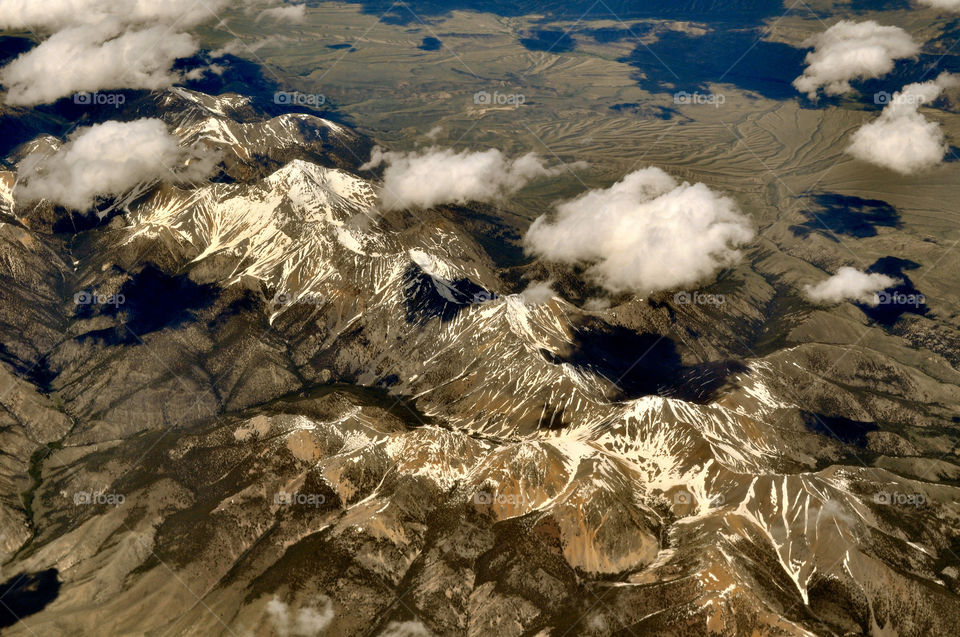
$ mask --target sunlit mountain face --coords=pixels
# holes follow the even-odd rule
[[[950,0],[822,2],[367,2],[173,0],[152,5],[131,0],[0,1],[0,635],[388,636],[787,635],[952,636],[960,622],[960,217],[956,209],[960,136],[960,3]]]

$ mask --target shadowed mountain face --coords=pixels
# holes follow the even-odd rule
[[[424,323],[434,318],[439,318],[443,321],[450,321],[470,305],[490,299],[493,295],[482,287],[465,278],[448,281],[423,271],[419,266],[411,265],[405,277],[405,290],[407,310],[407,321],[413,323]]]
[[[119,317],[121,325],[103,330],[86,333],[81,338],[103,339],[111,345],[135,343],[145,335],[167,328],[177,328],[196,319],[200,310],[211,307],[219,294],[218,286],[196,284],[185,275],[171,276],[151,264],[146,264],[143,269],[133,275],[121,285],[118,293],[102,299],[92,291],[79,292],[79,298],[82,302],[77,305],[77,318],[91,319],[95,313],[107,317]]]
[[[193,185],[146,184],[113,198],[105,221],[64,225],[65,212],[45,203],[25,205],[0,189],[0,449],[0,549],[8,575],[0,597],[13,603],[0,618],[5,634],[364,635],[859,634],[881,625],[904,635],[949,634],[960,621],[957,563],[960,463],[953,450],[960,381],[945,366],[904,364],[901,345],[875,349],[793,338],[821,315],[756,274],[723,283],[738,292],[714,306],[624,296],[611,306],[517,292],[551,274],[519,252],[517,234],[484,205],[385,213],[377,207],[378,182],[357,171],[357,157],[368,157],[372,142],[340,123],[314,115],[261,109],[256,100],[179,88],[131,97],[117,117],[155,116],[165,120],[181,146],[218,153],[217,179]],[[825,194],[810,203],[844,236],[872,236],[899,223],[898,211],[881,201]],[[931,310],[863,307],[890,344],[909,318],[926,321]],[[888,256],[871,268],[904,280],[894,292],[915,293],[912,261]],[[742,345],[766,321],[782,335],[758,355]],[[586,293],[566,272],[554,288]],[[817,233],[812,216],[795,233]]]
[[[675,398],[686,401],[704,404],[715,400],[730,378],[735,375],[749,373],[749,367],[737,361],[718,361],[687,366],[683,364],[675,342],[664,336],[656,334],[639,334],[624,327],[606,325],[592,319],[576,330],[570,353],[563,357],[564,361],[602,376],[611,381],[618,390],[617,400],[627,400],[653,395]]]
[[[811,413],[804,416],[804,421],[808,428],[822,435],[828,436],[847,444],[865,446],[867,441],[867,434],[879,429],[876,423],[855,421],[848,418],[825,416]]]

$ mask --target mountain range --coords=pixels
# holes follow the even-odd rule
[[[361,169],[374,144],[345,123],[301,112],[268,113],[242,94],[175,89],[132,93],[117,118],[161,118],[184,149],[199,148],[218,158],[215,177],[199,184],[148,180],[81,215],[53,204],[19,202],[17,170],[24,157],[55,153],[64,142],[33,110],[3,113],[30,140],[11,149],[0,171],[0,449],[1,624],[5,634],[245,635],[250,634],[453,635],[951,634],[960,619],[958,466],[953,441],[960,404],[952,330],[862,311],[890,336],[884,348],[851,347],[795,336],[832,319],[786,299],[776,279],[757,276],[723,278],[714,291],[735,290],[722,305],[693,305],[670,293],[614,299],[608,308],[586,303],[593,291],[567,267],[507,258],[489,247],[490,236],[516,245],[516,232],[484,204],[384,212],[376,205],[382,172]],[[554,280],[554,293],[533,295],[531,283]]]

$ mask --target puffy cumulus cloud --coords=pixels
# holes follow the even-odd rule
[[[940,164],[948,150],[948,145],[939,124],[926,119],[918,110],[922,104],[934,101],[945,89],[958,84],[957,77],[944,72],[935,80],[907,85],[899,92],[894,94],[877,119],[864,125],[853,134],[846,152],[859,159],[904,174],[912,174]]]
[[[613,293],[630,291],[644,293],[690,285],[712,275],[720,268],[735,262],[741,256],[737,249],[755,236],[750,223],[739,211],[734,201],[711,190],[704,184],[680,183],[662,170],[651,167],[633,172],[607,189],[593,190],[557,206],[555,219],[541,216],[533,223],[525,237],[527,252],[558,262],[589,265],[586,274]]]
[[[429,208],[440,204],[496,201],[518,190],[534,179],[557,175],[562,171],[562,167],[549,167],[536,154],[530,153],[514,159],[507,158],[497,149],[473,152],[432,147],[416,152],[390,152],[376,146],[372,152],[370,161],[361,166],[361,170],[368,170],[385,164],[381,194],[381,206],[388,210],[418,207]]]
[[[277,22],[296,23],[301,23],[305,21],[306,17],[306,4],[299,4],[297,5],[285,5],[264,10],[259,14],[258,19],[269,19]]]
[[[227,0],[207,0],[200,2],[193,0],[115,0],[108,2],[99,0],[0,0],[0,29],[36,29],[48,31],[57,31],[64,28],[84,24],[94,25],[112,19],[128,24],[148,25],[156,22],[175,23],[185,28],[198,24],[213,17],[215,12],[227,5]]]
[[[143,89],[157,89],[170,86],[180,77],[169,70],[176,58],[191,56],[198,48],[192,36],[182,33],[170,33],[167,26],[157,26],[141,30],[121,31],[104,23],[99,25],[85,25],[62,30],[0,70],[0,80],[8,90],[6,101],[14,105],[32,105],[52,102],[75,93],[128,88]]]
[[[140,183],[160,180],[182,182],[199,180],[210,174],[215,160],[209,157],[201,158],[179,147],[176,139],[161,120],[143,119],[131,122],[112,121],[76,131],[61,148],[52,154],[39,152],[28,155],[18,163],[17,182],[14,193],[17,199],[28,202],[44,199],[71,209],[85,211],[93,207],[99,197],[122,194]]]
[[[334,612],[331,600],[325,596],[321,596],[318,607],[306,606],[294,611],[284,602],[275,597],[267,603],[266,612],[275,631],[281,637],[315,637],[327,629],[334,619]]]
[[[807,66],[802,75],[794,80],[793,86],[815,100],[821,87],[827,95],[839,95],[851,91],[850,81],[854,79],[878,78],[894,69],[894,60],[916,56],[920,47],[905,30],[895,26],[883,26],[873,21],[855,22],[843,20],[837,23],[825,31],[805,41],[802,45],[815,48],[806,57]]]
[[[185,30],[205,22],[221,20],[220,12],[228,8],[238,10],[248,16],[270,12],[274,15],[298,16],[305,14],[306,4],[289,4],[287,0],[115,0],[108,2],[102,0],[0,0],[0,29],[27,29],[51,33],[67,28],[85,24],[92,25],[114,20],[131,27],[154,26],[158,23],[166,24],[172,29]]]
[[[157,89],[167,87],[184,78],[172,69],[175,60],[193,55],[199,48],[197,40],[186,31],[202,23],[219,19],[218,12],[230,5],[250,14],[276,4],[278,0],[241,0],[238,4],[225,0],[110,0],[0,0],[0,29],[26,29],[49,34],[49,38],[0,69],[0,81],[7,90],[6,102],[26,106],[52,102],[78,92],[125,89]],[[275,18],[292,18],[305,11],[302,6],[282,5]]]
[[[7,90],[6,102],[16,105],[32,105],[51,102],[78,92],[120,89],[156,89],[169,86],[180,78],[170,70],[176,59],[190,56],[198,50],[197,41],[183,30],[215,16],[215,12],[226,4],[225,0],[198,3],[191,0],[170,0],[163,2],[144,0],[52,0],[45,2],[30,0],[0,0],[0,28],[33,30],[53,33],[50,37],[17,58],[0,71],[0,80]]]
[[[850,300],[873,306],[878,304],[877,293],[900,283],[900,280],[878,273],[865,273],[851,267],[842,267],[831,277],[817,284],[804,286],[804,292],[808,299],[816,303],[825,305],[836,304]]]

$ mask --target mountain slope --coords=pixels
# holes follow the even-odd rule
[[[7,629],[10,634],[269,634],[276,629],[267,606],[276,598],[294,609],[331,609],[330,634],[380,634],[394,622],[409,622],[437,634],[836,634],[893,631],[901,635],[948,634],[959,619],[956,466],[947,458],[960,377],[942,361],[906,366],[907,348],[884,341],[891,353],[811,343],[745,355],[729,334],[761,316],[752,300],[772,298],[769,284],[751,279],[746,301],[709,313],[660,299],[630,299],[608,310],[585,310],[561,296],[533,304],[447,209],[383,213],[376,208],[377,182],[355,171],[369,143],[338,124],[307,115],[262,115],[240,96],[208,96],[176,88],[131,106],[130,115],[158,114],[187,148],[202,144],[221,155],[217,180],[191,187],[146,183],[119,197],[75,233],[57,224],[66,212],[47,205],[19,206],[11,174],[0,175],[4,348],[6,466],[0,474],[5,574],[55,574],[60,586],[40,610]]]

